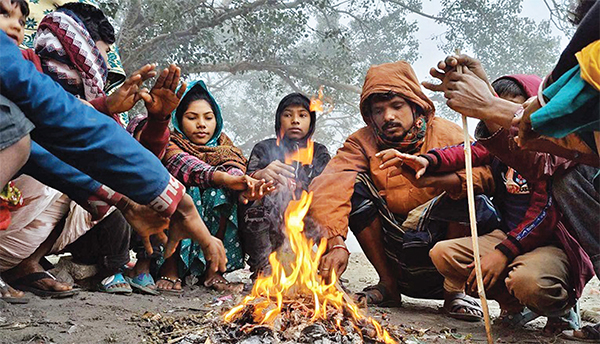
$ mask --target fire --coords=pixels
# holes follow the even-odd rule
[[[301,147],[294,151],[290,153],[285,155],[285,164],[291,165],[295,161],[296,161],[303,165],[309,165],[312,163],[314,151],[314,142],[309,138],[307,141],[307,147]]]
[[[286,232],[292,250],[294,254],[293,260],[284,264],[278,260],[276,251],[268,257],[272,268],[272,274],[268,276],[260,276],[256,281],[250,294],[244,298],[241,304],[231,309],[224,317],[225,322],[232,322],[241,314],[246,305],[253,304],[253,319],[256,324],[272,324],[277,317],[281,313],[284,300],[295,299],[301,295],[310,296],[314,302],[314,308],[312,312],[311,321],[323,320],[327,319],[327,309],[329,305],[342,312],[344,311],[351,316],[354,324],[365,320],[374,326],[379,341],[386,343],[396,343],[385,329],[376,321],[370,318],[365,319],[358,308],[352,301],[346,302],[344,298],[345,294],[336,287],[337,278],[334,273],[331,283],[326,283],[318,273],[319,261],[326,249],[326,240],[322,238],[315,253],[313,249],[315,243],[304,235],[304,219],[312,200],[312,193],[303,192],[299,200],[292,200],[286,210],[285,215]],[[338,327],[342,332],[341,321],[337,320]]]

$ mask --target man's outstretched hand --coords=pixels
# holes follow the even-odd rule
[[[106,98],[106,101],[108,109],[111,114],[117,114],[131,110],[136,103],[141,99],[140,88],[143,82],[157,75],[155,70],[156,66],[155,64],[146,64],[127,78],[123,85],[122,85],[113,93]]]
[[[348,264],[349,255],[347,251],[343,249],[333,249],[333,246],[342,245],[345,247],[344,239],[340,236],[335,236],[337,237],[330,238],[327,243],[327,252],[321,257],[319,267],[319,273],[325,280],[329,284],[335,270],[335,276],[340,277],[346,269]]]
[[[172,63],[169,68],[165,68],[160,74],[154,86],[149,92],[145,89],[139,92],[140,96],[144,101],[148,112],[148,116],[157,119],[163,120],[168,119],[170,115],[177,107],[186,90],[187,84],[184,82],[177,92],[177,88],[179,84],[181,73],[181,69]]]
[[[211,262],[210,267],[215,271],[225,272],[227,261],[225,249],[221,240],[212,236],[200,216],[193,202],[193,199],[186,193],[178,205],[176,212],[171,217],[168,241],[165,247],[164,257],[168,258],[174,253],[180,241],[183,239],[189,238],[199,243],[203,251],[207,262]]]
[[[428,160],[420,156],[402,153],[394,149],[388,149],[378,152],[375,156],[381,159],[380,169],[384,170],[387,169],[392,169],[389,175],[391,177],[402,174],[402,170],[403,166],[408,166],[415,172],[414,179],[420,179],[425,174],[429,164]]]
[[[117,203],[117,207],[135,232],[141,237],[145,248],[148,253],[152,255],[153,251],[149,236],[156,235],[163,244],[167,242],[167,237],[164,232],[169,227],[169,219],[161,216],[154,210],[147,206],[141,205],[123,196],[123,199]]]

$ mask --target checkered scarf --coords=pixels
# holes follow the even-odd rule
[[[104,90],[108,69],[105,62],[85,26],[73,12],[66,10],[59,10],[46,15],[40,23],[34,43],[35,52],[41,57],[43,71],[50,76],[68,91],[73,94],[81,96],[86,100],[91,100],[105,95]]]

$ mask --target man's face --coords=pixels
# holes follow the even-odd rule
[[[396,96],[390,100],[374,101],[371,105],[371,115],[374,123],[386,139],[393,141],[401,140],[414,123],[413,113],[414,111],[413,107],[403,98],[399,96]]]
[[[310,128],[311,122],[310,112],[307,109],[300,105],[291,105],[286,107],[281,115],[281,129],[283,136],[293,140],[302,140],[308,133]]]
[[[107,65],[108,65],[108,52],[110,52],[110,46],[105,42],[101,40],[95,42],[98,49],[99,49],[100,53],[104,60]]]
[[[20,7],[17,3],[13,3],[9,0],[0,0],[0,30],[4,31],[7,35],[16,45],[20,45],[24,39],[24,28],[26,19],[23,15],[21,11]]]

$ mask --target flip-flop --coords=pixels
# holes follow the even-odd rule
[[[100,282],[98,286],[98,291],[99,291],[111,294],[118,294],[131,295],[133,291],[130,285],[125,279],[121,273],[118,273],[107,277]],[[126,287],[115,287],[119,284],[126,284]]]
[[[164,289],[157,286],[157,292],[158,290],[161,294],[180,295],[183,293],[183,289]],[[174,287],[176,283],[180,283],[183,281],[182,280],[178,278],[176,279],[172,279],[161,275],[160,280],[169,281]]]
[[[15,297],[11,296],[3,297],[5,296],[0,296],[0,300],[12,304],[24,304],[29,303],[30,299],[23,296],[21,297]],[[0,277],[0,295],[6,291],[9,292],[9,287]]]
[[[575,331],[571,330],[563,331],[560,337],[568,340],[580,342],[591,343],[600,343],[600,323],[595,325],[589,325],[585,326],[579,330],[585,337],[575,336]]]
[[[483,311],[478,301],[474,298],[470,296],[463,293],[454,293],[444,304],[443,311],[449,316],[456,319],[465,321],[476,322],[483,320]],[[470,312],[457,312],[461,309],[469,311]],[[479,312],[482,315],[473,314],[473,311]]]
[[[388,292],[384,285],[380,284],[365,287],[362,292],[355,293],[355,298],[360,306],[364,307],[369,305],[373,305],[379,307],[390,308],[394,308],[401,307],[401,300],[391,300]],[[375,298],[373,293],[368,293],[371,291],[378,291],[382,296],[381,300]],[[367,302],[358,301],[362,298]]]
[[[542,331],[543,335],[551,337],[560,334],[565,330],[578,330],[581,326],[581,319],[579,311],[579,306],[578,301],[567,313],[561,316],[548,316],[547,322],[545,326]]]
[[[23,291],[27,291],[41,297],[62,298],[73,297],[79,293],[80,289],[76,288],[70,289],[72,290],[62,291],[46,290],[34,287],[30,284],[41,280],[50,278],[56,281],[56,277],[47,271],[43,272],[37,272],[29,274],[18,279],[13,282],[16,288]]]
[[[523,310],[517,313],[507,313],[506,311],[502,311],[501,314],[494,322],[502,325],[506,327],[521,327],[530,322],[536,319],[542,315],[537,314],[526,307]]]
[[[151,285],[155,285],[155,281],[149,273],[142,273],[132,278],[125,275],[126,281],[130,284],[133,289],[142,293],[153,295],[159,295],[160,293],[156,290],[148,287]]]

